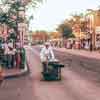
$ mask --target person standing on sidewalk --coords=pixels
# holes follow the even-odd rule
[[[91,41],[90,43],[90,50],[92,53],[93,50],[93,46]]]
[[[8,52],[9,58],[8,56],[10,67],[11,68],[15,67],[15,55],[16,49],[14,48],[14,44],[12,39],[8,44],[9,51]]]
[[[20,51],[21,46],[19,41],[16,41],[16,45],[15,43],[16,49],[15,57],[16,63],[16,68],[18,68],[19,70],[21,63],[21,58],[20,53],[21,49]]]
[[[47,67],[48,61],[52,59],[52,60],[55,59],[54,53],[51,47],[49,42],[46,42],[44,46],[41,50],[40,54],[40,58],[43,66],[43,72],[46,72],[47,71]]]
[[[14,67],[15,59],[14,60],[15,50],[13,44],[13,42],[11,41],[7,42],[5,44],[5,55],[7,64],[6,65],[9,70],[11,68]]]
[[[4,46],[4,55],[5,63],[5,67],[8,68],[8,58],[7,60],[8,56],[8,52],[9,50],[8,45],[8,41],[5,41]]]

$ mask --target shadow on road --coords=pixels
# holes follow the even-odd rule
[[[71,70],[76,72],[80,75],[87,78],[88,79],[94,81],[98,83],[99,82],[100,84],[100,60],[98,59],[90,58],[78,55],[73,54],[60,51],[56,51],[55,49],[55,54],[58,59],[60,59],[61,62],[65,64],[65,66],[69,68]]]

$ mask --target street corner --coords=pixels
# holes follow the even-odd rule
[[[7,69],[3,70],[3,77],[4,79],[17,78],[28,74],[29,72],[28,62],[27,64],[26,62],[24,69],[16,69],[18,68],[11,69]]]

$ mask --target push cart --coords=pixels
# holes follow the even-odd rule
[[[44,80],[50,81],[55,80],[61,80],[61,68],[63,68],[65,66],[62,64],[57,60],[52,60],[48,62],[47,66],[47,70],[46,71],[42,73]]]

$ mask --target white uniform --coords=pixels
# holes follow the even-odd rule
[[[55,59],[53,51],[51,47],[48,48],[48,49],[45,47],[43,47],[40,53],[40,56],[41,62],[44,62],[48,60]]]
[[[6,42],[4,46],[5,50],[5,54],[8,54],[15,55],[16,49],[13,48],[13,43],[9,43],[7,44]],[[9,48],[9,47],[13,49],[11,51]]]

